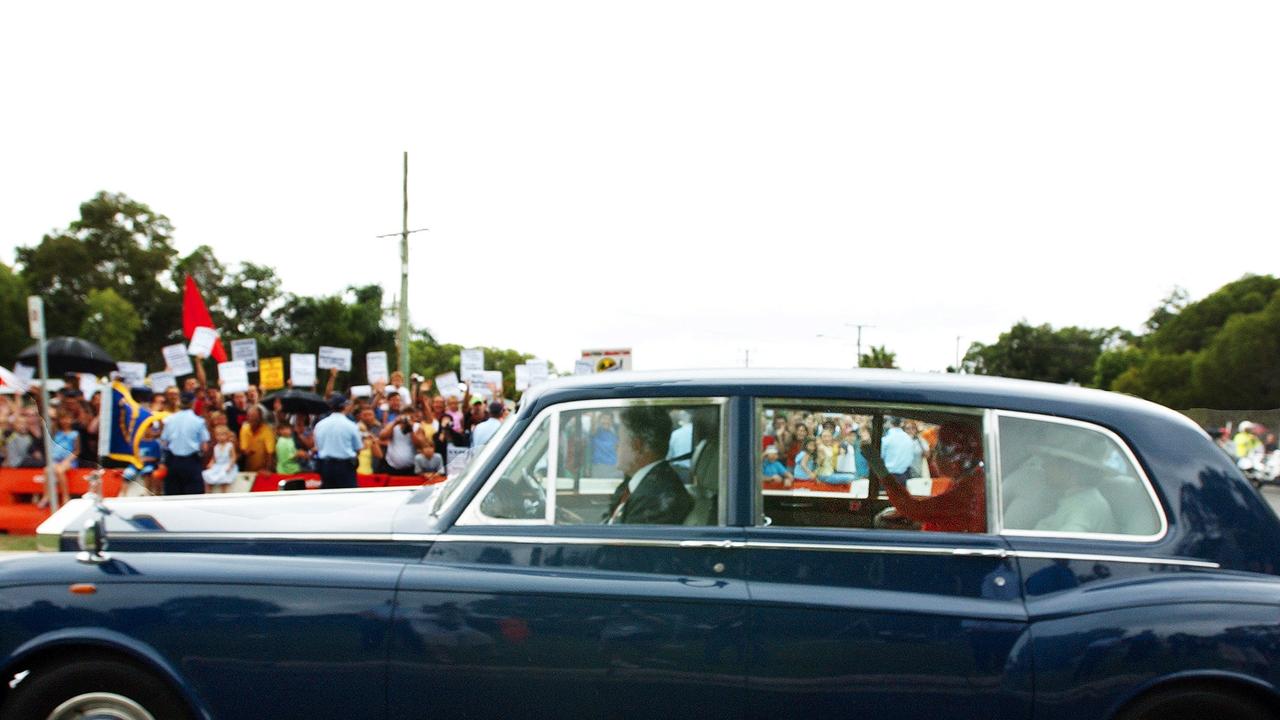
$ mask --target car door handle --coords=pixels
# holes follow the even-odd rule
[[[679,547],[684,548],[708,548],[729,549],[734,546],[733,541],[729,540],[710,541],[692,540],[688,540],[679,542]]]

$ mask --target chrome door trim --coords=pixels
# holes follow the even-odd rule
[[[727,549],[808,550],[833,552],[901,554],[966,557],[1053,559],[1192,567],[1219,570],[1220,563],[1192,559],[1023,550],[1008,550],[1000,548],[937,546],[881,545],[822,542],[747,540],[689,540],[621,537],[613,536],[523,535],[453,533],[341,533],[157,532],[117,533],[120,539],[141,540],[256,540],[334,542],[467,542],[525,544],[660,547],[687,549]]]

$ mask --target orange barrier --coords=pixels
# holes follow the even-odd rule
[[[49,509],[37,506],[35,501],[45,493],[45,478],[43,468],[2,468],[0,472],[0,533],[13,534],[33,534],[40,523],[50,515]],[[68,488],[72,497],[78,497],[88,492],[87,475],[92,471],[88,469],[75,469],[68,472]],[[118,495],[124,481],[120,470],[113,469],[103,472],[103,495],[109,497]]]

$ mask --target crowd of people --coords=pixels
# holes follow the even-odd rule
[[[780,483],[789,489],[795,480],[809,480],[827,484],[840,485],[870,476],[870,467],[861,446],[871,440],[870,417],[807,412],[778,412],[773,413],[763,439],[762,471],[766,482]],[[914,478],[928,478],[930,450],[937,445],[937,426],[922,426],[917,420],[889,417],[880,442],[880,455],[889,473],[903,481]]]
[[[470,394],[443,396],[433,391],[430,379],[408,387],[399,372],[391,373],[390,382],[372,384],[370,396],[354,398],[335,390],[338,373],[332,370],[325,390],[327,411],[300,412],[287,410],[283,400],[267,401],[256,386],[224,396],[217,386],[208,384],[198,362],[196,375],[186,378],[181,388],[172,386],[156,394],[144,388],[131,389],[132,399],[159,419],[146,425],[137,451],[142,467],[103,459],[102,465],[124,465],[124,476],[152,493],[170,495],[228,491],[240,471],[291,474],[319,472],[323,480],[341,465],[341,480],[324,486],[354,486],[356,474],[417,475],[428,481],[445,475],[448,461],[483,445],[493,436],[509,409],[498,387],[492,401]],[[66,474],[71,468],[97,466],[102,392],[85,398],[77,375],[69,374],[62,389],[51,396],[52,459],[64,499],[67,495]],[[45,467],[44,422],[36,393],[0,397],[0,465],[11,467]],[[346,422],[337,435],[320,431],[322,421],[330,417]]]

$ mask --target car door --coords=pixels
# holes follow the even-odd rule
[[[903,718],[1029,718],[1032,688],[1026,644],[1027,622],[1017,570],[1001,537],[989,531],[985,468],[990,443],[986,415],[982,410],[765,398],[756,402],[757,449],[776,446],[765,458],[783,457],[789,471],[763,476],[759,460],[755,469],[757,520],[747,531],[747,566],[751,598],[749,692],[749,717],[863,717],[875,714]],[[801,480],[793,469],[811,456],[818,458]],[[892,473],[893,491],[875,478],[878,471]]]
[[[675,399],[581,402],[552,406],[534,418],[452,527],[439,537],[422,563],[408,568],[401,580],[391,643],[389,691],[390,715],[394,719],[456,717],[742,718],[745,700],[747,594],[741,550],[744,530],[724,525],[728,434],[723,399]],[[627,448],[637,433],[661,448],[645,447],[652,460],[643,473],[616,470],[629,459]],[[648,482],[664,477],[669,494],[655,499]],[[640,481],[625,503],[617,503],[623,483]],[[672,513],[640,516],[645,508],[671,508]],[[627,423],[643,423],[644,433],[627,432]]]

